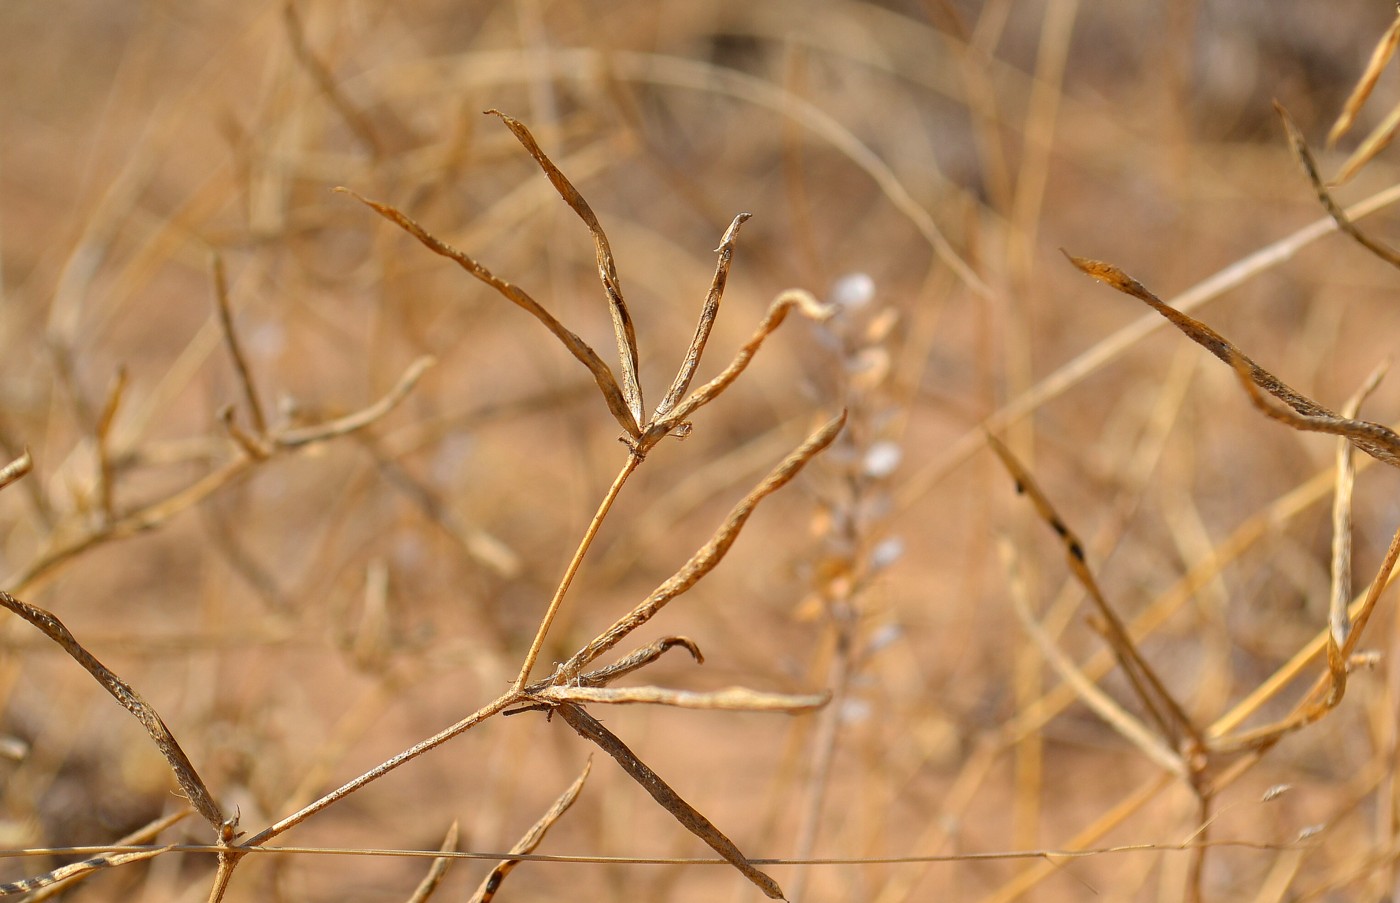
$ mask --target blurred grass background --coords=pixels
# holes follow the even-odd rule
[[[1269,100],[1284,103],[1317,147],[1394,11],[1378,3],[766,2],[260,3],[7,0],[0,13],[0,449],[34,451],[35,472],[0,497],[0,563],[9,589],[52,549],[103,528],[96,426],[119,368],[128,380],[106,441],[116,515],[170,496],[232,457],[217,411],[242,399],[215,323],[211,250],[226,261],[234,317],[263,400],[277,424],[319,420],[361,408],[384,393],[418,354],[439,361],[404,405],[364,434],[269,463],[138,537],[99,542],[21,586],[158,707],[221,800],[255,830],[470,711],[509,684],[560,572],[624,453],[585,372],[523,314],[332,187],[388,201],[535,296],[601,352],[611,344],[587,233],[487,107],[521,118],[590,201],[610,235],[639,334],[644,386],[658,399],[691,335],[725,225],[748,211],[704,379],[747,337],[774,293],[794,285],[826,297],[852,272],[874,284],[869,306],[828,328],[786,324],[737,387],[697,418],[692,437],[658,447],[612,513],[542,658],[561,660],[678,567],[737,499],[825,413],[859,404],[861,435],[760,510],[725,564],[646,636],[683,632],[707,653],[704,668],[664,660],[649,679],[674,686],[817,690],[844,660],[847,688],[825,742],[817,719],[621,708],[599,715],[752,857],[793,856],[806,824],[817,856],[858,858],[1066,848],[1160,771],[1078,703],[1034,717],[1057,682],[1017,622],[997,538],[1014,543],[1030,603],[1077,661],[1100,650],[1055,546],[981,445],[980,424],[1145,313],[1073,272],[1058,250],[1115,262],[1167,298],[1324,215],[1285,146]],[[1332,445],[1259,418],[1226,370],[1177,335],[1158,330],[1014,422],[995,419],[1081,536],[1112,601],[1127,617],[1143,611],[1243,525],[1331,464]],[[1387,899],[1396,882],[1396,673],[1388,657],[1328,720],[1286,741],[1220,799],[1212,837],[1266,845],[1213,850],[1204,881],[1208,899]],[[181,804],[149,740],[69,659],[13,618],[0,628],[1,848],[101,844]],[[588,751],[564,726],[528,716],[494,721],[335,806],[282,839],[295,845],[434,849],[457,818],[465,849],[504,850],[575,775]],[[1193,591],[1142,647],[1196,719],[1208,723],[1264,679],[1324,625],[1330,533],[1325,485],[1308,507],[1269,524],[1243,554]],[[1301,390],[1335,407],[1393,347],[1394,272],[1343,238],[1328,236],[1196,312]],[[1185,899],[1185,853],[1095,855],[1040,872],[1032,859],[771,868],[806,900]],[[709,852],[604,761],[541,851],[610,856],[702,856]],[[524,864],[499,899],[750,899],[756,892],[729,870],[675,866]],[[229,900],[405,900],[425,865],[417,860],[282,855],[245,863]],[[69,899],[202,899],[208,860],[173,856],[98,876]],[[1092,845],[1184,842],[1198,826],[1190,792],[1169,782]],[[1369,580],[1400,513],[1395,476],[1370,468],[1357,485],[1357,582]],[[1338,196],[1354,202],[1396,181],[1384,154]],[[904,552],[833,605],[843,566]],[[458,863],[442,898],[475,885],[486,866]],[[859,463],[880,442],[901,450],[893,472]],[[1383,383],[1367,410],[1392,420],[1400,390]],[[1369,644],[1390,653],[1395,620],[1383,609]],[[1306,849],[1277,848],[1313,826],[1324,826]],[[832,767],[814,781],[814,750],[826,742]],[[43,870],[20,858],[2,864],[6,878]],[[1394,98],[1389,75],[1362,131]]]

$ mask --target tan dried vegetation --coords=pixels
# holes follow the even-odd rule
[[[1390,585],[1400,551],[1395,478],[1366,460],[1400,466],[1400,433],[1359,413],[1396,407],[1384,377],[1399,255],[1366,218],[1400,201],[1386,153],[1400,116],[1385,112],[1400,26],[1352,16],[1334,46],[1298,2],[1263,20],[1205,5],[960,3],[471,4],[446,9],[311,1],[114,8],[67,0],[81,35],[54,36],[37,4],[0,10],[10,84],[3,97],[0,431],[5,625],[0,641],[1,893],[83,900],[710,899],[721,893],[799,900],[1386,899],[1400,879],[1400,686]],[[1136,319],[1076,278],[1075,269],[1152,308]],[[1210,62],[1244,45],[1257,51],[1249,77]],[[1211,370],[1193,344],[1145,339],[1167,323],[1221,361]],[[1308,147],[1330,114],[1337,161]],[[671,381],[648,408],[643,385],[671,360]],[[1295,388],[1241,349],[1269,349]],[[94,691],[92,679],[137,720],[144,736]],[[615,362],[593,350],[610,322]],[[1195,283],[1166,300],[1147,286]]]

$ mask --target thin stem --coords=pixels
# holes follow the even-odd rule
[[[458,722],[389,759],[374,768],[263,830],[239,846],[256,848],[320,811],[402,765],[462,733],[518,701],[516,691],[510,691]]]
[[[525,688],[556,615],[585,555],[618,494],[630,475],[645,458],[636,452],[630,454],[599,506],[565,572],[544,615],[512,689],[518,693]]]

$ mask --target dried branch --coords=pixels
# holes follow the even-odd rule
[[[783,899],[781,888],[772,878],[752,865],[732,841],[702,814],[687,802],[630,750],[623,742],[583,709],[565,702],[553,710],[580,735],[596,744],[615,759],[623,769],[684,826],[732,864],[771,899]]]
[[[95,441],[97,461],[97,490],[99,510],[104,523],[115,519],[113,484],[116,475],[110,453],[110,437],[112,428],[127,387],[127,372],[124,366],[119,366],[111,382],[95,428]]]
[[[241,388],[255,434],[259,438],[267,435],[267,423],[252,376],[233,325],[225,266],[221,255],[216,252],[212,255],[212,266],[215,288],[215,306],[222,335]],[[288,10],[293,9],[289,3]]]
[[[51,612],[19,600],[0,590],[0,604],[35,626],[61,646],[71,657],[91,673],[104,688],[142,724],[170,765],[181,788],[192,806],[218,831],[228,822],[187,756],[154,708],[133,688],[95,658]]]
[[[580,650],[556,671],[555,683],[566,683],[600,655],[612,648],[634,630],[648,621],[673,599],[690,589],[722,560],[758,504],[791,480],[808,461],[831,443],[845,422],[844,411],[813,434],[788,456],[732,510],[724,522],[705,545],[690,558],[678,571],[631,611]]]
[[[499,278],[476,260],[433,236],[415,221],[392,206],[367,199],[350,189],[339,187],[334,190],[348,194],[373,209],[385,218],[399,226],[435,253],[453,260],[466,271],[539,320],[593,375],[611,413],[630,437],[640,437],[639,419],[633,413],[626,397],[609,367],[582,339],[567,328],[526,292],[513,284]]]
[[[1341,206],[1333,199],[1318,170],[1317,164],[1303,136],[1283,106],[1275,100],[1274,106],[1284,126],[1292,151],[1311,183],[1320,202],[1342,231],[1377,256],[1393,266],[1400,267],[1400,253],[1381,242],[1367,236],[1348,218]]]
[[[361,410],[341,418],[307,427],[278,431],[272,437],[274,443],[280,448],[294,448],[335,438],[360,430],[385,416],[403,401],[428,369],[435,364],[435,359],[430,356],[422,356],[413,361],[394,387],[380,400]]]
[[[697,692],[650,686],[621,688],[576,686],[569,684],[548,687],[533,695],[550,702],[584,704],[589,703],[612,704],[653,704],[695,709],[797,714],[813,711],[827,704],[830,694],[785,694],[761,692],[741,687],[732,687],[710,692]]]
[[[524,854],[533,852],[549,830],[576,801],[591,770],[591,756],[580,774],[541,817],[511,849],[511,853]],[[470,899],[470,903],[490,903],[507,875],[520,863],[520,859],[507,859],[495,866]]]
[[[533,136],[521,122],[493,108],[485,112],[499,117],[544,171],[559,194],[586,225],[594,241],[598,273],[608,300],[622,372],[622,391],[634,421],[640,425],[644,417],[644,407],[638,373],[638,353],[634,325],[624,300],[614,258],[604,230],[590,206],[569,180],[539,147]]]
[[[378,159],[383,155],[382,147],[368,118],[341,90],[333,73],[315,56],[308,43],[302,23],[292,0],[287,0],[284,9],[284,20],[295,58],[304,66],[314,82],[353,133],[362,141],[372,157]]]

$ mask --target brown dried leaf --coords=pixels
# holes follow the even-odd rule
[[[1371,94],[1385,66],[1394,55],[1400,42],[1400,9],[1396,17],[1377,44],[1360,79],[1345,103],[1342,112],[1328,134],[1328,145],[1332,146],[1344,134],[1351,128],[1359,111]]]
[[[741,687],[731,687],[716,691],[698,692],[650,686],[621,688],[576,686],[571,684],[551,686],[534,695],[544,700],[560,702],[614,704],[653,704],[695,709],[797,714],[819,709],[830,701],[830,694],[785,694],[761,692]]]
[[[351,195],[406,231],[435,253],[453,260],[466,271],[539,320],[582,363],[590,370],[612,414],[630,437],[640,437],[639,419],[632,412],[628,401],[610,369],[590,346],[561,323],[526,292],[513,284],[499,278],[470,256],[433,236],[415,221],[392,206],[367,199],[344,187],[335,190]]]
[[[524,854],[534,852],[548,831],[575,802],[591,770],[591,756],[579,776],[555,801],[550,808],[522,837],[511,849],[511,853]],[[490,903],[505,878],[521,860],[511,859],[501,862],[492,870],[470,899],[470,903]]]
[[[1258,365],[1229,341],[1205,324],[1169,306],[1140,283],[1112,264],[1066,255],[1069,260],[1084,273],[1124,293],[1142,300],[1175,325],[1181,331],[1228,365],[1235,368],[1255,404],[1268,415],[1297,429],[1343,435],[1374,458],[1400,467],[1400,435],[1379,424],[1343,418],[1298,392]],[[1285,403],[1295,414],[1268,404],[1255,390],[1256,386]]]
[[[630,750],[623,742],[583,709],[565,702],[554,709],[577,733],[596,744],[615,759],[623,769],[684,826],[732,864],[771,899],[783,899],[781,888],[772,878],[752,865],[735,844],[702,814],[687,802]]]
[[[88,652],[59,619],[50,612],[19,600],[0,590],[0,604],[35,626],[61,646],[71,657],[91,673],[106,690],[142,723],[170,765],[181,788],[194,808],[218,831],[227,821],[192,764],[158,714],[136,690],[122,680]]]
[[[673,599],[690,589],[719,563],[737,538],[747,520],[761,501],[790,481],[809,460],[829,445],[845,423],[845,411],[828,422],[792,452],[730,512],[727,518],[707,543],[688,560],[678,571],[631,611],[580,650],[556,671],[555,682],[563,683],[579,674],[583,668],[650,619]]]
[[[1274,106],[1285,128],[1291,148],[1313,187],[1318,199],[1342,231],[1377,256],[1394,266],[1400,267],[1400,254],[1383,243],[1369,237],[1356,226],[1332,197],[1320,175],[1316,162],[1302,134],[1285,109],[1276,101]]]
[[[642,394],[638,374],[638,353],[634,326],[624,300],[614,258],[608,241],[599,221],[587,202],[567,178],[541,149],[525,124],[493,108],[485,112],[499,117],[542,168],[560,195],[587,226],[594,241],[598,272],[608,300],[623,375],[622,388],[628,407],[635,421],[640,424],[644,417]]]

